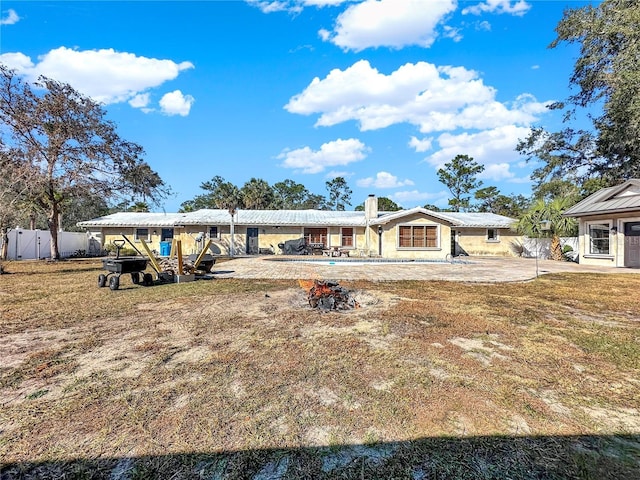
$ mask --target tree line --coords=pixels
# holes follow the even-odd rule
[[[241,188],[219,176],[214,176],[211,180],[201,183],[200,187],[204,192],[181,204],[180,212],[188,212],[206,208],[219,209],[226,209],[231,212],[241,208],[263,210],[271,209],[280,210],[290,210],[311,209],[345,211],[347,205],[351,206],[351,199],[352,191],[343,177],[337,177],[324,183],[328,192],[327,196],[312,193],[304,185],[288,179],[270,185],[266,180],[251,177]]]

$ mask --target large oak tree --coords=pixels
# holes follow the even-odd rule
[[[549,181],[569,180],[581,186],[586,195],[594,184],[584,186],[585,182],[598,178],[599,186],[613,185],[632,177],[640,177],[640,27],[640,5],[637,0],[605,0],[596,5],[567,9],[556,28],[557,37],[549,47],[555,48],[563,44],[577,44],[581,48],[568,83],[575,91],[566,101],[553,104],[550,108],[564,112],[565,128],[557,132],[549,132],[539,127],[533,128],[529,136],[520,142],[517,148],[520,153],[543,162],[533,175],[539,186]]]
[[[30,188],[20,192],[21,198],[16,202],[15,197],[2,198],[2,202],[26,203],[46,213],[48,225],[51,235],[51,258],[59,259],[58,240],[59,220],[67,205],[72,205],[75,198],[98,196],[106,199],[129,198],[157,201],[166,196],[169,190],[157,173],[143,160],[144,150],[140,145],[124,140],[117,134],[115,124],[106,119],[106,112],[103,107],[66,84],[42,76],[32,85],[4,65],[0,65],[0,149],[3,156],[10,159],[11,174],[26,172]]]

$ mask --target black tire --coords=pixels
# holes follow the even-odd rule
[[[153,284],[153,278],[151,274],[149,273],[145,273],[143,277],[143,285],[146,286],[152,286]]]
[[[98,287],[100,288],[105,287],[107,282],[106,277],[107,279],[106,275],[102,274],[101,273],[98,277]]]
[[[138,284],[140,283],[140,273],[138,272],[132,272],[131,275],[132,283],[137,285]]]
[[[118,290],[119,288],[119,278],[118,276],[114,276],[109,279],[109,288],[112,290]]]

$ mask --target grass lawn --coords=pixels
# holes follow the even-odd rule
[[[528,283],[480,285],[443,282],[341,282],[355,294],[362,308],[340,313],[321,313],[310,308],[297,281],[254,281],[222,279],[142,287],[124,277],[119,291],[96,287],[101,265],[96,261],[5,263],[8,274],[0,276],[0,478],[131,479],[155,478],[250,479],[423,479],[640,478],[640,275],[552,274]]]

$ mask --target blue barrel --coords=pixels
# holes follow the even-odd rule
[[[160,256],[165,256],[165,257],[170,255],[171,247],[171,242],[169,242],[163,241],[165,242],[160,242]]]

